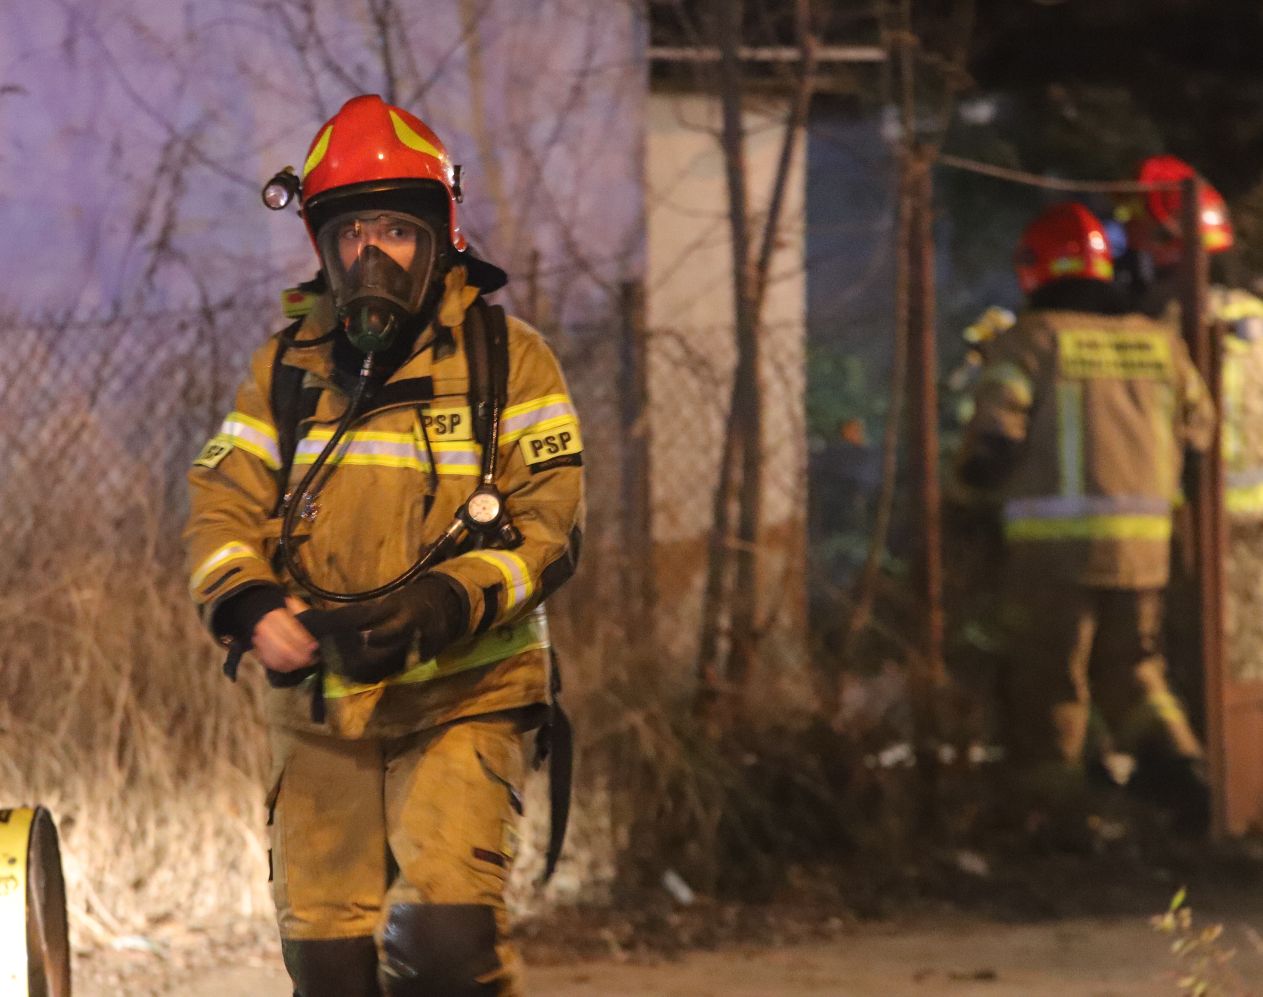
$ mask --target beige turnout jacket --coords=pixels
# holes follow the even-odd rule
[[[1005,534],[1013,563],[1049,577],[1092,586],[1140,589],[1162,587],[1168,580],[1173,505],[1178,501],[1184,451],[1208,449],[1214,433],[1214,414],[1207,391],[1174,329],[1139,315],[1106,315],[1052,310],[1026,312],[1001,339],[982,377],[974,416],[966,434],[966,452],[985,436],[1002,437],[1019,446],[1017,464],[1003,487]]]
[[[464,636],[430,662],[411,659],[405,671],[381,683],[360,686],[331,671],[323,678],[328,717],[322,726],[309,719],[312,677],[298,687],[268,691],[268,720],[289,728],[318,730],[346,737],[398,735],[464,717],[548,701],[548,630],[541,601],[571,575],[578,553],[583,517],[582,443],[578,418],[556,359],[538,332],[510,317],[508,399],[501,415],[497,484],[524,542],[513,549],[466,549],[435,567],[456,582],[468,608]],[[459,268],[450,274],[438,318],[453,333],[454,349],[421,348],[392,375],[379,395],[388,401],[355,420],[316,484],[312,514],[300,520],[298,558],[316,585],[342,592],[376,587],[403,573],[450,524],[458,508],[479,482],[481,455],[470,412],[463,317],[477,294]],[[313,602],[274,562],[281,524],[272,514],[278,503],[280,454],[269,398],[277,345],[275,336],[256,351],[233,408],[190,470],[191,511],[186,528],[190,592],[208,627],[222,601],[256,583],[279,584],[306,602]],[[281,362],[304,369],[304,387],[320,388],[314,416],[301,423],[288,487],[295,486],[331,437],[350,399],[332,382],[332,344],[286,349]],[[332,327],[332,302],[320,298],[295,336],[300,341],[318,338]]]

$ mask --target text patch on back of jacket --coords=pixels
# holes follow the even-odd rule
[[[1169,341],[1161,333],[1141,332],[1108,332],[1093,330],[1065,330],[1057,333],[1060,376],[1069,379],[1110,378],[1115,379],[1172,381],[1174,377],[1173,362]]]

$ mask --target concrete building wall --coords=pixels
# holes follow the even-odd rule
[[[464,222],[477,244],[520,278],[506,296],[520,311],[530,298],[550,319],[571,324],[594,321],[616,296],[608,288],[640,276],[642,221],[640,173],[647,68],[643,54],[643,25],[633,7],[590,0],[545,0],[489,5],[473,2],[399,4],[392,49],[385,55],[367,4],[316,0],[306,15],[281,0],[68,0],[64,4],[0,5],[0,208],[7,234],[0,242],[0,304],[23,310],[176,307],[251,293],[270,296],[286,282],[310,276],[315,261],[303,227],[293,212],[270,214],[259,202],[259,186],[281,166],[301,163],[320,124],[357,92],[389,94],[431,124],[466,170]]]
[[[649,350],[653,528],[656,548],[661,637],[675,654],[689,655],[695,650],[712,506],[735,359],[731,252],[724,167],[718,140],[719,102],[708,95],[654,92],[649,99],[646,169],[647,275],[646,297]],[[762,325],[764,495],[761,564],[762,612],[776,614],[770,651],[801,660],[805,653],[804,582],[801,572],[805,525],[804,368],[805,310],[804,156],[799,139],[776,247]],[[784,105],[770,101],[749,105],[744,113],[750,198],[757,224],[766,206],[783,137]]]

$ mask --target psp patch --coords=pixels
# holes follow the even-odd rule
[[[224,434],[217,434],[208,441],[193,462],[195,466],[203,466],[213,470],[233,448],[234,444],[232,438]]]
[[[577,466],[582,464],[582,442],[577,423],[570,421],[544,431],[522,437],[519,444],[524,460],[533,474],[559,466]]]
[[[443,408],[428,408],[423,411],[421,418],[427,434],[439,441],[468,441],[473,439],[473,424],[470,406],[467,405]]]

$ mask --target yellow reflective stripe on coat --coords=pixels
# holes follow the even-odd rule
[[[535,432],[568,422],[577,421],[577,414],[569,397],[564,394],[553,394],[504,409],[501,421],[500,443],[507,444],[528,433]]]
[[[437,472],[441,475],[472,475],[476,476],[481,474],[481,448],[472,442],[453,441],[448,443],[434,442],[431,447]]]
[[[1244,361],[1251,347],[1233,337],[1225,337],[1221,377],[1222,439],[1222,456],[1226,465],[1231,467],[1241,462],[1245,451],[1245,435],[1243,423],[1246,394],[1246,373]]]
[[[1154,475],[1164,495],[1173,500],[1179,494],[1180,484],[1175,466],[1175,458],[1180,452],[1175,440],[1175,394],[1172,384],[1156,385],[1157,400],[1150,413],[1153,437],[1157,442],[1153,459]]]
[[[1013,519],[1005,524],[1005,539],[1020,541],[1108,540],[1144,540],[1165,541],[1170,539],[1172,532],[1170,515],[1099,515],[1077,518],[1059,518],[1043,519],[1037,518]]]
[[[424,439],[407,432],[355,431],[346,434],[328,460],[329,465],[367,466],[411,469],[426,472],[431,469],[431,462],[426,452]],[[435,468],[439,474],[456,475],[477,475],[481,473],[481,449],[472,441],[432,442],[430,446]],[[315,427],[296,447],[294,465],[311,465],[333,436],[333,430]]]
[[[1115,495],[1066,495],[1011,499],[1004,506],[1006,539],[1040,541],[1113,539],[1168,540],[1171,534],[1170,500],[1166,497]]]
[[[349,465],[406,468],[427,472],[430,466],[421,442],[411,433],[371,431],[354,431],[346,434],[328,459],[330,465]],[[294,465],[311,465],[333,437],[333,429],[313,428],[295,448]]]
[[[1253,317],[1263,317],[1263,300],[1243,289],[1231,288],[1216,285],[1209,288],[1208,301],[1208,308],[1216,319],[1230,322]]]
[[[1063,496],[1082,497],[1084,490],[1084,438],[1082,422],[1083,398],[1082,383],[1072,381],[1058,383],[1056,387],[1057,427],[1060,491]]]
[[[526,601],[534,590],[528,567],[521,557],[509,551],[489,549],[470,552],[464,556],[472,559],[481,560],[491,564],[499,570],[505,582],[506,599],[504,609],[510,609]]]
[[[1245,516],[1256,516],[1263,512],[1263,469],[1257,468],[1247,469],[1230,470],[1225,476],[1225,507],[1230,515]]]
[[[279,447],[275,428],[263,421],[234,410],[227,415],[221,427],[219,435],[231,441],[232,445],[257,457],[273,470],[279,469],[280,465]]]
[[[333,672],[326,672],[324,682],[325,699],[345,698],[381,686],[418,684],[438,678],[492,664],[529,651],[547,649],[550,645],[547,617],[542,607],[538,607],[524,619],[512,625],[495,628],[472,642],[465,642],[433,659],[416,664],[402,673],[379,683],[366,685],[353,682]]]
[[[35,811],[24,806],[5,811],[6,819],[0,822],[0,869],[0,953],[0,996],[25,997],[29,993],[28,952],[28,867],[31,829]]]
[[[258,553],[244,543],[233,541],[220,547],[207,557],[194,571],[191,576],[189,586],[191,591],[196,592],[211,573],[223,565],[234,560],[250,558],[263,560]]]

